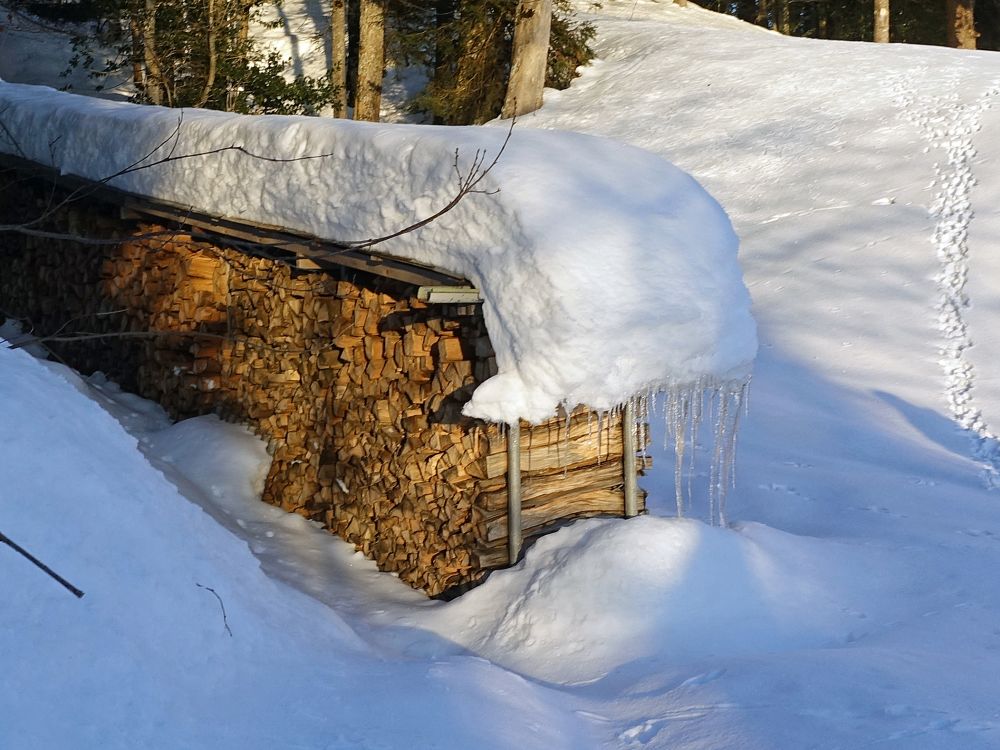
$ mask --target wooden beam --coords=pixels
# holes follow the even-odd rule
[[[637,449],[636,442],[636,426],[635,401],[630,399],[625,404],[621,425],[623,438],[624,512],[625,517],[629,518],[638,515],[638,496],[636,456]]]
[[[508,563],[513,566],[519,559],[522,547],[522,513],[520,447],[520,421],[508,427],[507,481],[508,487],[508,504],[507,523],[504,530],[508,538]]]
[[[238,242],[242,251],[252,254],[254,249],[288,253],[291,258],[305,258],[324,268],[339,266],[353,269],[418,286],[470,286],[465,279],[444,269],[370,250],[359,250],[328,240],[253,221],[208,214],[180,204],[139,195],[71,174],[60,174],[57,169],[8,154],[0,154],[0,166],[26,172],[33,177],[80,193],[79,199],[94,199],[120,207],[124,218],[138,219],[147,218],[170,223],[202,232],[202,236],[228,238]]]

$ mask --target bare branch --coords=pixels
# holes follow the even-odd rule
[[[100,239],[33,228],[70,203],[86,197],[120,177],[177,161],[232,152],[240,153],[252,159],[279,164],[330,158],[334,153],[327,153],[286,158],[263,155],[236,144],[176,155],[183,119],[183,109],[176,126],[169,135],[140,158],[114,173],[73,190],[59,202],[49,206],[40,215],[25,223],[0,225],[0,232],[12,232],[49,239],[80,242],[84,244],[103,245],[119,244],[122,239]],[[472,194],[495,195],[500,188],[489,190],[478,187],[503,156],[510,141],[517,118],[513,117],[500,148],[490,163],[485,166],[487,153],[484,149],[477,149],[467,172],[463,174],[459,162],[460,151],[456,148],[453,165],[457,181],[457,191],[453,198],[443,207],[429,216],[390,234],[361,241],[328,240],[331,244],[339,245],[342,249],[330,251],[331,255],[370,248],[427,226],[455,208],[463,199]],[[129,239],[146,239],[172,234],[172,230],[137,235]],[[0,124],[19,153],[24,153],[0,118]],[[263,246],[281,249],[284,243],[253,243],[254,247]],[[149,161],[168,144],[170,149],[166,156]],[[232,242],[228,244],[238,245],[242,243]]]
[[[0,129],[14,148],[16,149],[19,155],[23,158],[27,158],[19,143],[2,119],[2,115],[6,112],[9,107],[6,107],[2,110],[0,110]]]
[[[165,337],[203,339],[238,342],[253,348],[279,353],[305,353],[313,350],[301,347],[279,347],[256,340],[252,337],[193,330],[189,331],[162,329],[151,329],[143,331],[98,332],[80,331],[58,335],[24,336],[13,342],[6,342],[6,349],[19,349],[33,344],[70,343],[104,339],[145,339]]]
[[[84,592],[53,571],[51,568],[32,555],[1,532],[0,533],[0,544],[5,544],[32,563],[52,578],[78,598],[84,597]]]
[[[388,235],[361,242],[343,243],[352,249],[365,249],[417,230],[433,222],[456,207],[466,196],[474,193],[487,194],[495,194],[499,190],[485,191],[476,188],[496,165],[503,154],[511,138],[516,118],[512,118],[507,134],[499,150],[491,163],[483,170],[482,165],[485,161],[486,151],[477,150],[471,167],[468,173],[463,177],[458,166],[458,152],[456,148],[454,167],[459,179],[459,189],[455,196],[443,208],[431,215],[402,229]]]

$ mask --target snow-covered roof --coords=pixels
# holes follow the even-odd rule
[[[642,392],[746,378],[757,349],[756,330],[736,256],[738,243],[726,213],[691,177],[654,154],[610,140],[575,133],[532,130],[517,125],[500,159],[478,188],[437,221],[378,246],[379,251],[445,268],[469,279],[481,290],[486,322],[497,357],[498,374],[478,387],[465,410],[470,416],[511,423],[520,418],[536,422],[551,417],[560,405],[609,409]],[[112,186],[212,213],[280,226],[339,241],[356,241],[386,235],[435,213],[455,197],[460,179],[484,153],[487,166],[502,148],[507,131],[501,128],[389,125],[304,117],[247,116],[203,110],[178,110],[91,99],[40,87],[0,83],[0,149],[81,177],[101,180],[134,164],[153,164],[170,155],[172,160],[115,177]]]

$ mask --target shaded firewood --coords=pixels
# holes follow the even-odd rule
[[[413,287],[377,277],[295,269],[272,258],[253,256],[245,244],[231,248],[157,225],[124,222],[97,203],[76,202],[51,218],[55,229],[73,226],[124,238],[117,244],[82,245],[21,235],[13,239],[0,284],[2,307],[30,321],[31,331],[66,360],[83,371],[102,370],[125,387],[162,404],[175,419],[210,413],[248,425],[266,444],[272,460],[263,490],[263,500],[317,521],[411,585],[433,595],[480,580],[485,569],[507,563],[490,551],[503,548],[506,531],[506,441],[501,428],[461,418],[461,407],[477,384],[497,371],[481,310],[455,306],[430,306],[415,299]],[[578,516],[623,513],[621,426],[615,416],[602,418],[579,409],[568,421],[564,416],[522,431],[525,522],[528,537]],[[27,192],[26,204],[47,198],[41,189]]]

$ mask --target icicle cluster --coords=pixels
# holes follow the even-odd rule
[[[673,441],[675,498],[677,517],[684,517],[693,506],[693,478],[696,473],[696,455],[699,435],[707,417],[712,427],[712,443],[708,490],[708,521],[714,525],[726,525],[726,500],[729,489],[734,486],[737,437],[740,417],[748,402],[749,378],[743,380],[726,382],[704,381],[669,388],[664,392],[665,450],[670,450],[669,441]],[[656,409],[657,394],[645,394],[638,397],[637,412],[638,430],[642,431]]]
[[[696,473],[696,458],[702,427],[711,424],[711,455],[707,496],[708,504],[707,521],[714,525],[726,526],[726,500],[729,489],[734,486],[737,438],[741,414],[747,409],[750,377],[740,380],[721,382],[709,380],[674,386],[663,391],[648,391],[634,395],[630,401],[636,421],[630,426],[634,432],[636,444],[641,449],[643,460],[647,457],[646,447],[649,442],[649,424],[661,409],[658,403],[662,399],[662,414],[665,424],[665,440],[664,451],[669,452],[673,442],[675,499],[677,517],[685,517],[694,507],[693,477]],[[624,419],[626,409],[624,402],[609,411],[595,413],[589,419],[590,439],[597,441],[598,457],[602,450],[601,442],[608,417]],[[572,409],[566,409],[566,456],[569,452],[570,421]]]

